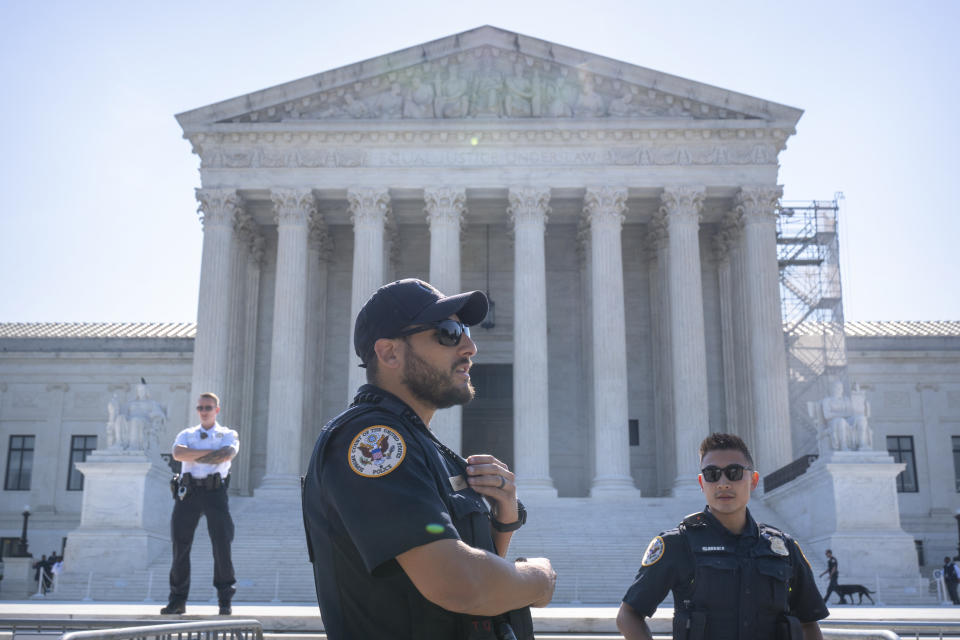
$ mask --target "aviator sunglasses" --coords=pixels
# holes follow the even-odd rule
[[[398,337],[408,336],[417,333],[436,329],[436,339],[441,345],[450,347],[457,346],[460,342],[463,335],[470,337],[470,331],[469,327],[458,321],[451,319],[446,319],[439,321],[420,325],[403,330]]]
[[[701,471],[703,478],[706,482],[713,483],[719,481],[722,474],[726,476],[728,480],[735,482],[741,480],[745,470],[752,471],[752,469],[739,464],[731,464],[723,468],[711,465],[704,468]]]

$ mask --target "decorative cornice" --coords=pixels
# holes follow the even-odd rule
[[[311,189],[272,188],[270,195],[273,203],[274,220],[281,226],[291,225],[306,226],[310,217],[316,212],[316,201]]]
[[[660,212],[666,215],[668,223],[679,222],[695,223],[699,221],[702,206],[705,196],[705,188],[701,186],[683,185],[666,187],[661,195],[661,203]]]
[[[756,222],[772,222],[776,220],[777,214],[776,210],[777,204],[782,194],[782,187],[777,185],[752,185],[750,186],[743,186],[735,196],[735,208],[742,216],[745,224]]]
[[[597,186],[593,187],[587,187],[584,202],[584,216],[592,227],[599,225],[614,225],[619,228],[623,222],[627,208],[626,203],[628,192],[625,187],[613,186]]]
[[[351,223],[356,226],[366,224],[384,225],[390,211],[390,197],[388,189],[383,187],[355,187],[347,190],[347,198]]]
[[[443,186],[441,187],[427,187],[424,191],[425,209],[426,219],[432,231],[438,225],[455,225],[461,229],[466,212],[466,193],[464,188],[458,187]]]
[[[235,189],[203,188],[197,188],[194,194],[199,202],[198,213],[204,230],[211,226],[225,226],[232,225],[236,216],[242,209],[242,200]]]
[[[522,186],[520,187],[510,187],[508,193],[509,206],[506,210],[514,228],[520,224],[529,225],[537,225],[541,230],[545,229],[546,222],[551,210],[549,205],[551,194],[550,187]]]
[[[779,129],[688,129],[650,130],[636,129],[502,128],[478,131],[479,127],[449,131],[430,129],[323,131],[304,131],[273,134],[260,132],[198,133],[191,137],[204,169],[264,168],[336,168],[414,166],[546,166],[560,164],[579,166],[673,166],[774,165],[790,133]],[[517,148],[526,145],[537,148]]]

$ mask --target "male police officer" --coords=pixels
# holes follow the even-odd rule
[[[488,308],[485,294],[477,291],[446,297],[424,281],[407,278],[381,287],[364,305],[355,322],[354,347],[366,369],[368,383],[360,388],[350,408],[323,427],[304,479],[303,513],[324,627],[330,640],[359,640],[381,637],[409,640],[532,638],[528,606],[546,606],[552,597],[556,576],[546,558],[505,560],[512,532],[524,524],[527,514],[517,499],[513,473],[492,455],[472,455],[465,460],[441,443],[428,427],[435,410],[469,402],[474,394],[468,370],[477,351],[468,327],[482,321]]]
[[[841,599],[841,604],[845,604],[845,600],[842,594],[840,594],[838,582],[838,560],[833,556],[831,548],[824,551],[828,561],[827,569],[817,576],[821,577],[825,574],[829,573],[829,583],[827,591],[823,598],[828,603],[831,593],[837,593]],[[852,595],[851,600],[852,603]]]
[[[219,398],[210,392],[199,395],[196,409],[200,418],[200,424],[183,430],[177,435],[173,448],[173,458],[183,463],[171,519],[171,532],[173,556],[169,579],[171,587],[167,606],[161,608],[161,614],[184,614],[190,586],[190,552],[195,531],[201,516],[205,514],[214,557],[214,585],[217,590],[220,615],[230,615],[235,580],[230,547],[234,534],[234,525],[229,512],[227,492],[231,462],[238,452],[239,444],[237,431],[218,425],[216,418],[220,410]]]
[[[736,435],[713,433],[700,444],[701,473],[698,480],[707,500],[707,510],[687,516],[678,528],[662,533],[650,542],[635,580],[623,598],[616,624],[627,640],[648,639],[652,637],[644,618],[652,615],[669,590],[673,591],[675,605],[673,630],[675,640],[744,639],[823,640],[817,621],[828,615],[810,568],[797,543],[785,533],[753,520],[746,505],[759,479],[747,446]]]

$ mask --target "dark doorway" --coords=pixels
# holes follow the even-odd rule
[[[465,456],[484,453],[493,455],[505,463],[512,469],[514,460],[513,443],[513,427],[512,396],[513,392],[512,365],[508,364],[473,365],[470,372],[473,385],[477,391],[473,401],[464,407],[462,421],[462,452]]]

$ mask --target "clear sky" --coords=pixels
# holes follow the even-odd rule
[[[780,181],[789,200],[829,199],[842,190],[842,262],[847,320],[960,320],[960,209],[958,205],[960,121],[960,1],[807,0],[803,2],[646,0],[429,2],[411,1],[168,0],[164,2],[0,0],[0,75],[2,79],[0,163],[0,321],[193,321],[196,314],[202,236],[193,191],[199,185],[198,162],[174,119],[176,113],[487,24],[806,110],[781,159]]]

